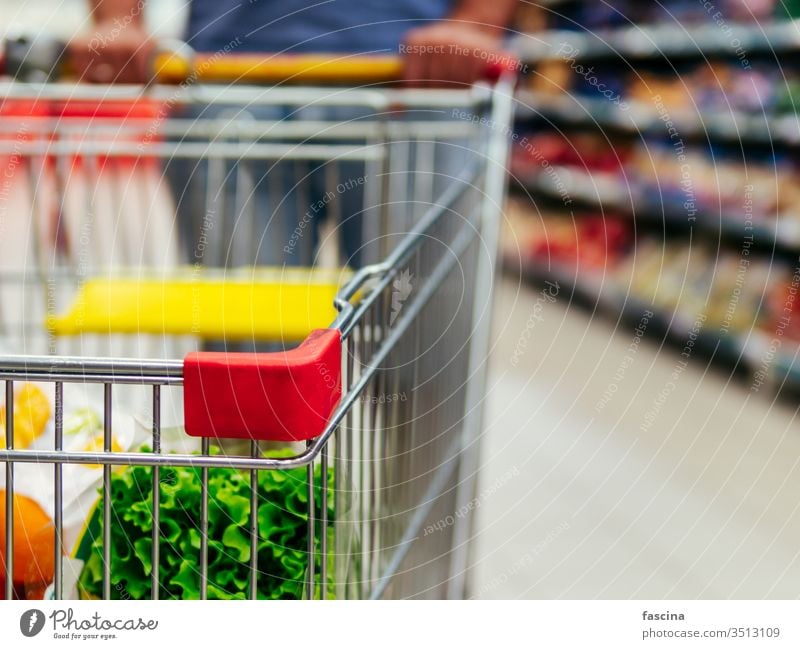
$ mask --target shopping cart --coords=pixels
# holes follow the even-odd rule
[[[260,475],[304,475],[301,520],[305,567],[300,595],[307,598],[462,597],[466,594],[494,269],[505,174],[511,103],[510,80],[503,79],[468,90],[418,90],[381,87],[346,88],[206,86],[194,83],[148,88],[145,97],[156,112],[51,110],[75,102],[131,106],[143,100],[139,88],[4,84],[0,90],[5,105],[49,106],[39,114],[31,110],[21,137],[19,116],[0,110],[0,155],[29,177],[34,202],[53,199],[38,192],[57,192],[55,234],[42,245],[40,227],[27,233],[36,240],[30,263],[16,273],[3,269],[2,284],[25,290],[19,321],[4,329],[21,354],[0,356],[0,379],[5,380],[5,447],[0,452],[5,471],[5,598],[14,596],[14,477],[27,463],[47,468],[53,483],[45,508],[53,513],[53,598],[75,596],[74,560],[65,557],[64,497],[70,466],[100,466],[100,503],[92,516],[104,598],[119,598],[125,587],[112,569],[121,520],[113,502],[116,477],[138,467],[151,483],[145,516],[152,524],[147,547],[151,599],[170,595],[161,582],[168,539],[162,514],[166,475],[180,468],[195,472],[200,485],[196,528],[198,597],[217,596],[209,524],[217,496],[209,486],[216,471],[237,471],[249,491],[246,520],[239,527],[249,548],[240,548],[248,579],[226,588],[248,598],[262,597]],[[162,165],[191,167],[192,188],[187,204],[215,217],[214,234],[184,231],[183,263],[201,240],[215,251],[200,263],[178,268],[134,257],[125,263],[138,269],[106,270],[98,260],[90,264],[63,240],[65,194],[78,159],[83,167],[86,196],[96,196],[104,165],[113,160]],[[282,250],[295,232],[275,215],[293,215],[298,227],[313,197],[311,183],[322,183],[329,218],[342,219],[339,196],[354,169],[362,170],[360,266],[347,272],[309,247],[298,262],[335,268],[248,270],[259,258],[259,241]],[[23,381],[45,385],[53,405],[52,448],[15,448],[15,392]],[[99,391],[102,407],[102,448],[67,450],[64,429],[71,385]],[[147,445],[123,450],[115,447],[116,398],[125,392],[146,399]],[[167,452],[165,419],[181,410],[187,435],[199,440],[199,452]],[[255,188],[280,166],[294,165],[292,190],[263,198]],[[304,335],[299,347],[239,351],[230,340],[291,342]],[[162,228],[154,238],[137,237],[136,246],[159,246],[179,230]],[[186,311],[219,316],[201,329]],[[150,360],[117,357],[120,349],[147,354]],[[245,286],[235,299],[224,299],[240,280]],[[117,201],[129,200],[124,188],[112,193]],[[227,349],[207,343],[224,339]]]

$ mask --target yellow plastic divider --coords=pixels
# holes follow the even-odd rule
[[[279,268],[261,267],[226,271],[189,268],[178,272],[161,275],[133,272],[91,278],[83,283],[67,312],[47,317],[48,330],[58,336],[80,335],[84,333],[115,334],[193,335],[208,339],[247,340],[302,340],[312,329],[328,327],[336,316],[333,300],[339,288],[349,277],[351,271],[344,269]]]

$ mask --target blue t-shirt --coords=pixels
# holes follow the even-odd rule
[[[216,52],[227,48],[240,52],[332,53],[396,53],[405,33],[410,29],[446,17],[454,4],[454,0],[192,0],[187,40],[197,52]]]

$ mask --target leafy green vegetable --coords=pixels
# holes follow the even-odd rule
[[[300,468],[284,471],[259,471],[258,476],[258,507],[256,513],[258,532],[258,568],[257,591],[259,599],[298,599],[304,595],[307,565],[307,470]],[[208,597],[212,599],[245,599],[248,590],[251,547],[249,525],[251,505],[250,473],[225,468],[208,470]],[[159,598],[164,599],[198,599],[200,595],[200,554],[201,468],[166,467],[161,469],[160,546]],[[111,551],[112,599],[143,599],[151,596],[152,504],[152,468],[136,466],[114,474],[111,483]],[[92,535],[89,554],[79,580],[81,597],[102,597],[103,576],[102,497],[86,533]],[[333,521],[332,471],[328,471],[329,520]],[[317,466],[315,502],[319,510],[321,494],[320,472]],[[318,550],[314,555],[318,571],[320,559]]]

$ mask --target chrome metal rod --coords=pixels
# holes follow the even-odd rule
[[[307,501],[308,517],[307,528],[308,592],[308,599],[314,599],[315,579],[316,562],[315,553],[316,544],[315,533],[315,494],[314,465],[312,461],[307,467]]]
[[[54,550],[55,554],[54,589],[54,598],[58,600],[63,599],[63,549],[64,545],[63,536],[63,487],[62,483],[63,473],[63,465],[54,463],[54,523],[55,527]],[[55,394],[54,399],[55,413],[54,426],[55,440],[54,449],[57,453],[63,451],[63,384],[58,381],[55,385]]]
[[[135,375],[113,374],[89,374],[82,376],[76,373],[14,373],[0,372],[0,380],[9,379],[24,381],[43,382],[51,382],[58,381],[73,384],[101,384],[110,383],[122,385],[182,385],[182,377],[177,379],[150,379]]]
[[[159,129],[158,138],[140,142],[143,134],[152,126],[153,120],[146,118],[126,118],[124,125],[118,118],[70,118],[62,117],[57,120],[44,119],[26,130],[26,135],[61,136],[59,153],[71,145],[75,150],[90,141],[94,146],[108,148],[121,143],[127,151],[135,144],[137,156],[153,156],[155,151],[154,147],[162,145],[165,138],[197,139],[210,140],[208,148],[231,142],[234,138],[242,142],[260,143],[278,140],[285,146],[287,140],[298,141],[294,146],[304,146],[317,140],[334,141],[343,139],[351,150],[353,143],[376,139],[386,132],[392,141],[410,138],[425,139],[439,138],[452,139],[469,136],[474,133],[475,125],[467,119],[453,121],[417,120],[396,123],[374,120],[370,121],[344,122],[331,121],[249,120],[232,121],[228,119],[202,118],[191,120],[172,118],[163,122]],[[0,153],[22,153],[26,144],[13,139],[0,142]],[[441,116],[442,110],[424,111]],[[166,142],[167,147],[177,143]]]
[[[251,468],[250,475],[250,554],[249,595],[250,599],[254,600],[258,599],[257,581],[258,583],[258,543],[259,539],[258,530],[258,470]],[[257,441],[251,441],[251,457],[256,458],[260,455]]]
[[[14,467],[12,461],[7,461],[6,465],[5,522],[5,596],[7,600],[13,599],[14,549]],[[5,423],[6,447],[9,451],[13,451],[14,447],[14,386],[13,381],[8,380],[5,385],[6,419]]]
[[[154,465],[152,476],[152,538],[151,561],[151,600],[159,600],[160,578],[160,497],[161,475],[159,465]],[[161,386],[156,384],[153,388],[152,400],[153,418],[153,453],[161,454]]]
[[[297,456],[285,458],[251,458],[244,456],[227,456],[219,455],[213,456],[174,454],[162,454],[130,452],[81,452],[64,451],[60,452],[41,450],[8,450],[0,449],[0,462],[10,462],[57,464],[90,464],[128,466],[192,467],[221,468],[248,470],[286,470],[304,467],[318,455],[307,450]]]
[[[277,161],[296,160],[326,162],[330,160],[341,160],[364,161],[378,159],[383,155],[381,150],[370,145],[332,144],[288,144],[245,142],[216,142],[212,147],[206,142],[152,143],[145,147],[135,141],[54,141],[31,140],[17,144],[16,151],[18,155],[33,156],[71,156],[136,157],[144,155],[160,158],[196,160],[200,159]],[[0,154],[9,152],[0,148]]]
[[[149,360],[84,358],[78,357],[3,355],[0,359],[0,379],[13,380],[76,382],[166,384],[181,384],[183,375],[183,360]]]
[[[477,107],[486,104],[490,99],[490,88],[484,85],[461,89],[433,89],[293,87],[215,84],[198,83],[184,86],[160,85],[145,86],[124,84],[96,85],[81,83],[26,83],[12,80],[0,83],[0,96],[14,98],[57,99],[87,99],[101,101],[147,98],[181,104],[192,103],[243,106],[285,106],[303,108],[312,105],[316,107],[331,106],[361,106],[378,110],[386,110],[392,107],[454,108]]]
[[[208,528],[209,524],[208,513],[208,467],[204,466],[201,470],[201,517],[200,528],[201,539],[200,560],[200,598],[205,601],[208,596]],[[209,440],[204,438],[201,443],[201,452],[205,457],[209,452]]]
[[[111,597],[111,465],[106,463],[103,467],[103,482],[102,486],[103,498],[103,599],[108,601]],[[112,385],[107,382],[104,386],[104,417],[103,421],[104,433],[104,452],[110,455],[112,448]]]
[[[329,486],[328,475],[328,447],[326,444],[321,453],[320,469],[321,477],[321,509],[320,554],[321,558],[320,579],[320,599],[327,599],[328,585],[327,574],[328,552],[328,490]]]
[[[505,195],[508,176],[509,138],[495,137],[490,140],[487,151],[487,165],[483,198],[481,233],[483,248],[478,254],[473,303],[472,326],[463,428],[465,453],[459,470],[457,500],[458,504],[470,502],[475,494],[479,464],[478,446],[483,420],[483,410],[491,331],[491,320],[496,260],[498,252],[503,205],[496,197]],[[469,565],[469,550],[474,518],[460,519],[454,527],[447,592],[449,600],[463,598],[469,587],[467,576]],[[493,90],[494,98],[491,119],[493,124],[510,123],[514,108],[514,83],[508,79],[502,79]]]

